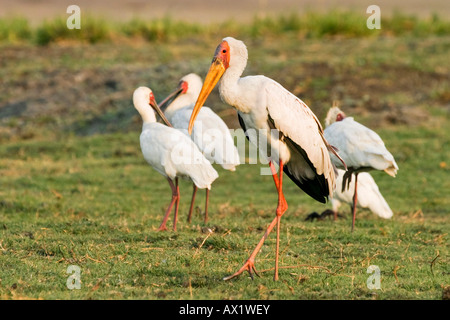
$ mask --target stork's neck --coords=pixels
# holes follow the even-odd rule
[[[238,102],[240,94],[239,91],[239,81],[242,74],[246,66],[246,61],[243,63],[237,63],[232,65],[226,70],[221,79],[219,87],[219,90],[221,98],[224,102],[232,106],[241,111],[245,111],[246,110],[241,110],[242,106],[240,106]]]
[[[181,94],[175,99],[171,102],[164,112],[167,118],[169,119],[173,116],[175,112],[187,106],[192,104],[196,102],[197,97],[195,95],[195,98],[192,94],[186,93],[185,94]]]

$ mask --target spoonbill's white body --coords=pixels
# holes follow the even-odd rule
[[[140,146],[145,160],[157,171],[162,175],[167,178],[172,190],[172,200],[167,210],[160,227],[159,230],[165,230],[167,220],[173,205],[176,201],[173,229],[175,232],[180,197],[178,183],[178,177],[191,179],[198,188],[205,189],[210,189],[213,182],[219,175],[207,159],[203,155],[190,138],[178,130],[156,122],[155,114],[151,107],[157,108],[153,93],[149,88],[143,87],[138,87],[133,94],[133,102],[135,107],[140,114],[143,120],[143,125],[140,137]],[[175,186],[173,182],[175,179]]]

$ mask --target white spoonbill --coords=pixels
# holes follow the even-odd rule
[[[328,196],[331,196],[335,185],[335,172],[327,149],[331,149],[323,136],[323,131],[319,121],[306,104],[275,81],[264,76],[253,76],[241,77],[247,63],[248,52],[244,43],[231,37],[226,37],[218,46],[198,99],[194,107],[189,126],[189,134],[192,130],[195,120],[208,96],[219,80],[221,80],[219,88],[220,95],[223,101],[237,109],[241,125],[246,133],[250,129],[258,133],[260,141],[264,138],[268,143],[258,143],[256,134],[249,134],[249,140],[260,148],[263,154],[268,155],[269,163],[278,193],[278,203],[276,211],[276,216],[267,229],[261,240],[242,267],[234,274],[223,279],[227,280],[237,276],[247,270],[253,279],[253,270],[256,274],[255,258],[271,230],[277,225],[276,255],[274,280],[278,280],[278,268],[280,221],[288,206],[282,191],[283,170],[302,190],[318,201],[325,203]],[[274,163],[279,165],[279,177]],[[270,148],[270,157],[268,153]]]
[[[225,170],[235,171],[237,166],[240,164],[239,155],[232,136],[229,129],[223,120],[212,110],[204,105],[197,117],[196,121],[193,128],[191,137],[200,150],[208,160],[212,163],[220,164]],[[202,87],[202,79],[196,73],[191,73],[182,77],[176,90],[160,103],[160,107],[164,110],[163,105],[168,102],[170,98],[175,97],[164,111],[167,118],[174,127],[188,134],[189,121],[196,101]],[[193,207],[197,190],[197,186],[194,183],[193,192],[188,218],[188,222],[191,222]],[[205,222],[207,221],[208,215],[209,189],[206,189]]]
[[[176,231],[176,226],[180,196],[178,181],[179,177],[191,179],[196,186],[201,189],[205,188],[210,189],[213,182],[219,175],[207,159],[203,155],[191,139],[180,131],[157,122],[153,108],[157,111],[160,116],[166,121],[164,115],[157,105],[152,90],[146,87],[139,87],[134,91],[133,98],[133,103],[143,120],[143,125],[142,132],[140,136],[140,144],[143,155],[146,161],[157,171],[161,174],[166,177],[172,190],[172,199],[167,209],[161,224],[158,230],[167,230],[166,223],[173,206],[175,202],[175,210],[173,226],[173,230]]]
[[[358,174],[357,206],[361,208],[366,208],[368,209],[378,216],[385,219],[390,219],[393,215],[393,213],[387,202],[381,193],[377,184],[369,172],[362,172]],[[348,187],[343,191],[339,186],[335,189],[333,197],[330,201],[331,201],[335,219],[337,218],[338,210],[342,203],[349,203],[353,210],[353,198],[355,187],[355,182],[351,181]],[[346,172],[338,168],[338,173],[336,179],[336,185],[341,186],[343,182],[343,177]]]
[[[393,177],[397,174],[398,167],[392,155],[386,148],[384,143],[378,134],[372,130],[354,120],[353,117],[347,117],[338,107],[334,106],[328,111],[325,122],[326,126],[324,131],[324,135],[328,142],[339,150],[339,154],[346,163],[348,170],[343,176],[341,192],[348,188],[353,173],[355,176],[352,211],[352,231],[354,230],[359,187],[358,184],[358,176],[360,172],[375,170],[382,170]],[[338,160],[331,154],[332,161],[338,166]]]

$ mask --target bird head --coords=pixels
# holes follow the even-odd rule
[[[144,109],[148,106],[152,107],[168,126],[172,126],[171,125],[159,107],[157,103],[154,95],[151,89],[147,87],[141,86],[136,89],[133,94],[133,102],[135,107],[139,112],[142,116],[148,112]]]
[[[206,100],[209,95],[223,75],[228,68],[232,65],[242,68],[242,72],[246,64],[248,55],[246,47],[244,43],[231,37],[228,37],[223,39],[221,43],[216,48],[213,59],[197,100],[194,107],[190,120],[188,130],[189,134],[191,133],[195,119]]]
[[[191,95],[196,99],[200,92],[202,85],[202,79],[196,73],[191,73],[181,78],[176,89],[171,93],[162,101],[159,103],[160,109],[164,109],[170,100],[174,100],[178,97],[183,94],[187,94]]]
[[[346,118],[346,117],[345,113],[336,106],[334,106],[330,108],[327,114],[325,121],[325,125],[326,127],[334,123],[335,122],[341,121]]]

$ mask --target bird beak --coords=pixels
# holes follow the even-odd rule
[[[172,99],[173,99],[177,98],[179,94],[183,91],[183,88],[179,87],[178,88],[167,96],[164,100],[159,103],[160,108],[163,109],[164,109],[166,104]]]
[[[222,76],[226,69],[222,60],[220,59],[214,58],[206,77],[200,93],[194,107],[189,123],[188,130],[189,134],[191,134],[194,123],[197,116],[200,110],[211,92],[215,86]]]
[[[156,101],[153,96],[150,100],[150,105],[157,113],[165,123],[167,126],[172,127],[173,127],[164,114],[156,102]]]

